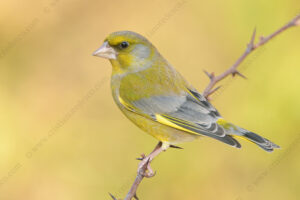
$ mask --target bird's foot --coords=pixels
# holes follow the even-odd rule
[[[169,143],[165,143],[159,142],[153,151],[147,156],[144,155],[146,154],[142,154],[141,156],[142,157],[137,159],[140,160],[141,160],[138,167],[138,174],[139,174],[145,177],[150,178],[154,176],[155,176],[156,172],[153,171],[150,165],[150,164],[154,158],[160,154],[160,153],[164,151],[170,146]]]
[[[139,164],[137,173],[142,175],[143,176],[147,178],[151,178],[151,177],[155,176],[156,172],[154,172],[150,165],[150,164],[153,159],[153,157],[151,155],[147,156],[144,155],[146,154],[142,154],[141,156],[142,157],[137,159],[142,161]]]

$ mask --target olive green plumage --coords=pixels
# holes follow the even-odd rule
[[[254,133],[241,128],[225,121],[214,107],[173,68],[159,53],[155,47],[144,37],[136,33],[128,31],[122,31],[110,34],[105,40],[103,45],[93,54],[95,55],[109,59],[112,65],[111,89],[114,100],[123,113],[134,123],[139,127],[162,142],[166,148],[170,145],[190,141],[204,135],[218,140],[235,147],[240,148],[240,144],[235,138],[240,137],[248,140],[256,144],[266,151],[272,151],[279,146],[260,136]]]

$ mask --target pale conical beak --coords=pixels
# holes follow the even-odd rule
[[[102,58],[111,59],[116,59],[117,57],[117,52],[109,45],[107,41],[105,41],[100,48],[97,49],[93,54],[93,56],[104,57]]]

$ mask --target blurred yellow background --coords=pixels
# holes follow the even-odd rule
[[[214,71],[218,74],[230,66],[243,52],[254,28],[257,27],[258,35],[271,33],[291,19],[300,11],[300,0],[206,1],[189,0],[139,1],[106,1],[52,0],[35,1],[5,0],[0,2],[0,93],[0,200],[65,200],[110,199],[108,191],[119,197],[124,197],[133,182],[138,164],[135,159],[141,153],[150,153],[157,141],[140,130],[123,116],[112,100],[109,80],[111,69],[109,61],[90,56],[109,33],[121,30],[131,30],[143,34],[158,48],[162,55],[201,92],[209,81],[202,70]],[[285,32],[248,57],[239,69],[249,80],[228,78],[222,82],[223,88],[213,96],[212,102],[227,120],[260,134],[280,145],[282,149],[270,154],[249,143],[241,141],[243,148],[238,150],[208,138],[181,145],[185,150],[170,149],[155,160],[152,166],[158,172],[154,178],[143,181],[138,193],[142,200],[165,199],[179,200],[200,199],[243,200],[252,199],[300,199],[300,163],[298,153],[300,149],[300,88],[300,26]]]

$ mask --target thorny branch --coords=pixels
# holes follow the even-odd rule
[[[231,74],[233,76],[238,75],[244,78],[247,78],[239,72],[237,68],[245,59],[249,54],[259,47],[263,45],[279,34],[288,29],[295,26],[300,26],[300,14],[299,14],[289,22],[285,25],[273,33],[266,37],[260,37],[260,40],[255,45],[256,31],[255,29],[253,33],[250,41],[245,51],[231,67],[221,74],[217,76],[213,73],[209,73],[204,71],[207,76],[209,77],[210,81],[203,93],[206,98],[220,88],[220,86],[214,87],[217,83],[225,78]],[[152,160],[164,150],[160,141],[155,148],[147,157],[142,153],[142,157],[137,160],[141,160],[138,169],[137,175],[133,184],[132,185],[130,190],[126,196],[124,200],[132,200],[132,198],[139,200],[136,194],[138,187],[143,179],[144,178],[152,178],[155,174],[150,166]],[[119,200],[111,194],[109,194],[113,200]],[[179,148],[181,147],[173,146],[169,146],[175,148]]]
[[[133,184],[130,190],[126,196],[124,200],[130,200],[133,198],[135,198],[136,200],[140,200],[139,199],[136,194],[137,189],[143,178],[150,178],[156,175],[155,171],[154,173],[150,165],[151,161],[162,152],[166,150],[162,147],[162,142],[159,142],[152,152],[147,156],[146,156],[143,154],[142,153],[141,158],[137,158],[137,160],[141,160],[137,171],[137,175]],[[110,195],[113,199],[114,200],[118,200],[111,194]],[[179,147],[171,145],[170,147],[176,148],[180,148]]]
[[[212,72],[213,73],[209,73],[206,71],[204,71],[207,76],[209,77],[210,81],[203,93],[203,94],[206,98],[220,88],[220,86],[219,86],[215,88],[213,87],[220,81],[231,74],[233,76],[238,75],[244,78],[246,78],[245,76],[240,73],[237,69],[237,68],[245,59],[249,54],[259,47],[263,45],[279,34],[288,29],[295,26],[299,26],[300,24],[300,14],[299,14],[289,22],[285,25],[273,33],[266,37],[261,36],[258,43],[255,44],[256,32],[256,30],[254,30],[249,43],[245,51],[231,67],[221,74],[217,76]]]

